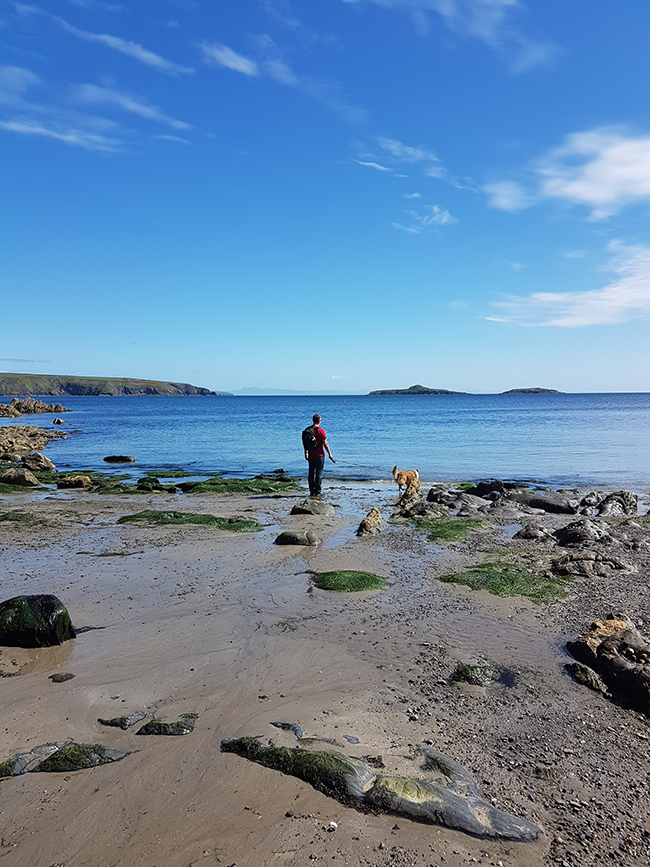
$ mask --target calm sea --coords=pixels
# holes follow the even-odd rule
[[[61,401],[74,412],[63,415],[64,430],[81,429],[83,433],[50,444],[45,451],[59,467],[111,470],[101,459],[108,454],[131,454],[138,460],[133,470],[187,469],[202,473],[216,470],[235,475],[255,474],[281,467],[293,474],[306,474],[300,434],[315,412],[320,412],[337,465],[327,462],[326,474],[349,478],[389,479],[392,467],[418,468],[424,480],[500,478],[518,480],[537,480],[554,486],[618,486],[650,491],[650,393],[610,394],[408,396],[240,397],[68,397]],[[51,415],[25,417],[15,422],[50,426]]]

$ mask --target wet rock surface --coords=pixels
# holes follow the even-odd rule
[[[314,498],[309,498],[304,500],[292,507],[290,515],[305,515],[324,516],[331,517],[336,515],[336,510],[334,506]]]
[[[6,470],[0,474],[0,483],[7,485],[17,486],[31,488],[40,488],[41,484],[33,473],[29,469],[23,468],[12,468]]]
[[[312,547],[319,546],[323,540],[312,530],[303,531],[295,530],[287,530],[280,533],[275,540],[275,545],[290,545]]]
[[[12,598],[0,603],[0,645],[15,647],[34,648],[58,646],[76,636],[67,610],[64,605],[56,596],[44,594],[42,595],[24,595]]]
[[[98,718],[98,722],[102,725],[110,727],[117,727],[125,730],[146,718],[147,714],[141,711],[137,711],[128,714],[108,719]]]
[[[140,728],[135,734],[140,735],[181,736],[191,733],[194,729],[198,714],[194,713],[185,713],[180,715],[178,721],[167,722],[157,719],[151,721]]]

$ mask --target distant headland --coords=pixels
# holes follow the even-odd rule
[[[444,395],[467,394],[464,392],[459,392],[442,389],[434,389],[419,385],[414,385],[405,389],[390,389],[371,391],[368,395],[397,395],[401,394],[408,395]]]
[[[78,396],[116,396],[139,395],[178,396],[230,396],[229,392],[218,392],[184,383],[180,383],[130,378],[98,377],[28,374],[0,373],[0,395],[5,396],[31,395]]]
[[[512,389],[501,393],[503,394],[560,394],[563,392],[553,389],[542,388],[536,387],[531,388],[522,388]]]

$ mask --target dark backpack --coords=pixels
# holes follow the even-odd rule
[[[317,451],[319,443],[313,426],[308,426],[302,433],[302,441],[305,451]]]

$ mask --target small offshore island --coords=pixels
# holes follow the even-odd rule
[[[417,384],[404,389],[388,389],[371,391],[368,395],[464,395],[469,393],[448,390],[444,389],[433,389]],[[511,389],[501,393],[509,395],[518,394],[560,394],[563,392],[553,389],[534,387],[532,388],[521,388]]]
[[[132,378],[53,375],[3,373],[0,376],[0,395],[5,396],[25,395],[86,396],[137,396],[141,395],[168,396],[230,396],[230,392],[218,392],[184,383],[160,381]]]

